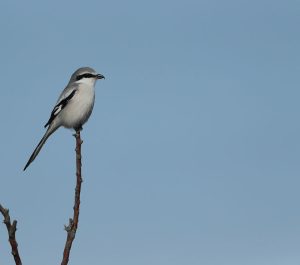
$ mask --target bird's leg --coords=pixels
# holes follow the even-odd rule
[[[79,134],[82,129],[83,129],[81,125],[80,127],[78,127],[74,128],[75,132],[73,135],[75,137]]]

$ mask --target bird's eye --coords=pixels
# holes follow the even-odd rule
[[[95,77],[95,75],[88,73],[83,73],[85,74],[78,75],[76,78],[77,81],[82,79],[83,78],[90,78]]]

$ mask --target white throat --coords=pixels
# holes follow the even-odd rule
[[[78,84],[83,84],[89,86],[94,86],[96,81],[96,79],[94,78],[83,78],[75,82]]]

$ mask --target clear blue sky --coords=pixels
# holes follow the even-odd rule
[[[0,51],[1,95],[0,113],[1,123],[1,169],[0,202],[11,209],[11,215],[19,221],[17,236],[24,264],[60,264],[66,234],[63,229],[72,213],[75,172],[74,139],[70,130],[60,129],[48,141],[38,157],[24,174],[22,170],[29,156],[44,133],[43,126],[48,119],[53,106],[73,71],[82,66],[91,66],[107,77],[97,83],[96,100],[93,114],[83,131],[83,183],[80,225],[71,255],[70,264],[145,265],[298,265],[300,261],[300,169],[299,80],[300,62],[299,1],[243,0],[193,0],[180,1],[160,0],[146,1],[130,0],[126,1],[1,1],[0,8],[1,47]],[[0,264],[13,264],[3,224],[0,228]]]

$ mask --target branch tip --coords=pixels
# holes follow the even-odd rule
[[[81,139],[80,134],[80,130],[83,128],[78,128],[73,136],[75,137],[76,141],[76,146],[75,150],[76,154],[75,159],[76,157],[76,181],[75,196],[73,210],[73,218],[69,218],[69,224],[67,227],[65,224],[65,229],[67,232],[67,237],[63,254],[63,258],[61,264],[62,265],[67,265],[69,260],[70,253],[72,246],[73,241],[75,237],[78,225],[79,218],[80,204],[81,182],[82,184],[81,169],[81,145],[83,142]]]
[[[9,213],[9,209],[4,208],[0,203],[0,211],[4,218],[3,222],[6,226],[8,234],[9,240],[11,247],[11,254],[12,254],[16,265],[22,265],[21,259],[18,250],[18,244],[16,240],[15,234],[17,229],[17,220],[13,220],[13,223],[11,223],[11,221]]]

